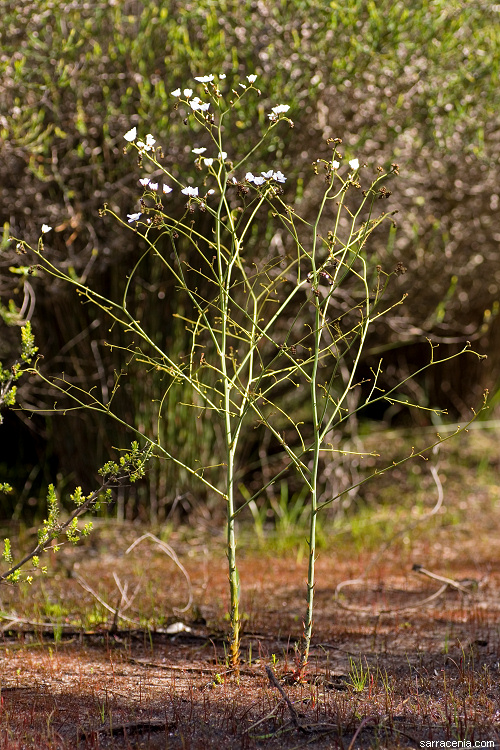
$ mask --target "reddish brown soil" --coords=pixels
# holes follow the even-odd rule
[[[239,561],[244,629],[239,677],[226,668],[225,641],[228,629],[228,588],[223,533],[207,529],[197,537],[177,531],[167,539],[184,564],[192,584],[192,604],[183,612],[190,595],[180,568],[149,540],[127,555],[123,552],[141,534],[133,525],[101,525],[84,546],[63,549],[49,560],[49,576],[36,579],[32,586],[0,588],[0,614],[3,625],[0,719],[0,750],[169,748],[186,750],[276,748],[405,748],[474,746],[480,740],[500,748],[500,542],[498,470],[500,466],[500,439],[485,432],[457,443],[457,452],[450,461],[444,445],[440,460],[445,502],[438,514],[415,526],[415,518],[436,503],[436,487],[420,459],[406,475],[397,470],[369,488],[364,499],[371,509],[367,525],[355,534],[355,517],[342,533],[323,524],[324,543],[317,562],[314,636],[308,673],[302,683],[294,681],[295,645],[300,639],[305,606],[306,545],[288,544],[276,535],[259,548],[252,529],[241,536]],[[440,589],[442,582],[413,570],[414,564],[459,583],[425,604],[420,603]],[[113,616],[95,596],[113,609],[121,605],[124,617],[113,626]],[[168,635],[167,628],[181,622],[191,630]],[[343,587],[337,599],[334,593],[340,582],[362,580]],[[406,515],[398,515],[403,497],[409,498]],[[272,683],[265,668],[271,667],[279,682]]]
[[[113,607],[118,603],[113,573],[132,591],[139,580],[142,586],[127,616],[170,610],[169,622],[184,622],[192,631],[175,635],[135,629],[112,631],[112,617],[90,629],[74,627],[78,611],[87,612],[95,606],[93,597],[61,572],[31,589],[34,600],[65,603],[73,614],[65,618],[62,636],[51,628],[4,620],[0,748],[16,750],[23,748],[291,748],[418,747],[421,740],[500,740],[500,560],[498,531],[485,543],[463,536],[454,548],[441,538],[386,553],[362,583],[343,588],[341,601],[334,601],[335,586],[341,581],[361,576],[371,558],[366,554],[344,558],[340,550],[323,551],[318,560],[314,641],[307,679],[298,685],[290,679],[295,667],[294,647],[301,634],[305,589],[305,560],[291,555],[276,559],[262,553],[240,559],[245,630],[239,679],[225,667],[224,632],[227,628],[227,575],[224,557],[207,551],[207,544],[190,547],[182,558],[193,583],[193,607],[184,614],[173,614],[172,606],[182,607],[186,597],[186,583],[176,567],[152,545],[142,546],[134,559],[119,554],[122,538],[111,554],[90,548],[66,555],[80,556],[77,571]],[[441,583],[411,570],[416,562],[442,576],[475,581],[469,595],[451,588],[426,606],[398,613],[380,614],[380,610],[408,607],[437,591]],[[17,589],[4,593],[3,610],[28,612],[31,596]],[[271,664],[295,712],[294,716],[264,669]],[[355,671],[368,673],[365,684],[356,686]]]

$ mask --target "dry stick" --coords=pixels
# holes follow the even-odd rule
[[[435,466],[430,466],[430,472],[435,483],[437,490],[438,497],[434,506],[430,511],[419,518],[415,519],[393,534],[390,538],[374,556],[363,573],[364,577],[376,564],[384,554],[398,538],[411,531],[419,525],[438,513],[442,506],[444,499],[444,493],[443,488],[438,471]]]
[[[368,723],[374,720],[374,717],[365,717],[358,727],[348,747],[348,750],[353,750],[355,741],[362,730]]]
[[[303,728],[299,723],[298,719],[298,715],[296,710],[286,694],[282,687],[279,683],[272,670],[268,665],[265,665],[265,669],[271,685],[277,689],[281,695],[287,706],[290,712],[293,724],[298,729],[302,730]]]
[[[121,583],[114,572],[113,575],[121,596],[121,600],[118,607],[114,608],[107,604],[92,588],[81,576],[73,571],[73,576],[78,583],[86,590],[103,606],[113,614],[112,631],[116,630],[117,620],[119,618],[133,624],[137,627],[140,627],[140,622],[127,617],[122,613],[130,607],[140,587],[139,583],[130,601],[126,595],[126,590],[121,585]],[[185,577],[189,588],[189,597],[188,604],[182,609],[174,609],[177,613],[184,612],[191,606],[193,597],[191,583],[189,575],[173,550],[169,545],[163,542],[152,534],[147,532],[138,539],[126,550],[126,554],[133,550],[140,542],[147,538],[152,539],[173,561],[179,568]],[[122,607],[125,602],[126,606]]]
[[[152,668],[162,670],[185,672],[191,672],[201,674],[207,674],[214,675],[219,674],[223,676],[232,672],[232,669],[225,672],[219,672],[215,669],[198,666],[183,665],[161,664],[153,662],[145,661],[132,657],[128,657],[129,662],[145,668]]]
[[[412,570],[420,573],[430,578],[441,582],[460,591],[460,592],[465,594],[470,595],[470,590],[465,586],[463,584],[448,578],[433,573],[427,570],[418,564],[413,564]],[[471,581],[471,583],[477,583],[472,581]]]
[[[104,725],[96,729],[83,730],[81,737],[85,738],[89,737],[94,733],[114,735],[122,734],[127,735],[127,733],[133,734],[164,731],[168,728],[166,724],[165,720],[139,720],[134,722],[125,722],[111,727]]]
[[[260,719],[249,727],[245,732],[254,739],[258,739],[259,738],[250,734],[254,729],[264,722],[272,718],[276,714],[280,707],[282,703],[278,703],[268,714]]]
[[[433,594],[415,603],[415,604],[400,608],[382,609],[375,611],[371,609],[354,607],[342,603],[338,598],[338,594],[344,585],[352,585],[358,583],[365,583],[364,579],[355,579],[353,580],[345,581],[338,585],[335,591],[334,599],[340,608],[348,611],[362,615],[368,615],[378,617],[383,614],[396,614],[417,609],[440,597],[445,592],[448,587],[448,583],[444,584],[440,589]]]
[[[269,666],[265,664],[265,669],[271,685],[277,689],[285,702],[290,712],[293,725],[300,731],[307,734],[312,734],[316,732],[330,732],[337,729],[337,725],[324,723],[309,725],[311,724],[304,725],[300,723],[298,719],[299,715]]]
[[[184,575],[188,586],[188,603],[181,609],[173,608],[175,612],[180,613],[186,612],[191,606],[193,600],[192,587],[190,576],[178,558],[174,550],[167,544],[149,532],[147,532],[138,539],[127,549],[125,555],[130,552],[145,539],[149,538],[156,543],[165,554],[167,554]]]
[[[130,608],[140,588],[140,583],[137,585],[131,598],[128,598],[127,594],[128,588],[128,583],[127,581],[123,587],[118,576],[114,570],[113,572],[113,577],[116,585],[121,595],[121,599],[120,604],[120,611],[124,611]],[[123,604],[127,606],[121,606]]]
[[[116,585],[120,593],[120,599],[116,608],[111,629],[111,633],[116,633],[117,630],[118,616],[131,606],[141,586],[140,582],[138,583],[130,600],[127,596],[128,584],[126,581],[125,586],[121,586],[121,582],[117,574],[113,570],[113,576]]]
[[[348,580],[339,583],[335,590],[334,599],[339,607],[348,611],[357,613],[362,615],[366,614],[375,616],[379,616],[383,614],[394,614],[417,609],[440,597],[446,590],[448,586],[452,586],[461,590],[466,591],[461,586],[450,580],[430,574],[430,576],[440,581],[444,584],[438,591],[412,605],[400,608],[394,608],[375,611],[365,608],[358,608],[343,604],[339,599],[338,596],[342,588],[352,585],[366,583],[363,578]],[[430,466],[430,471],[436,486],[438,496],[434,507],[427,513],[423,516],[411,522],[395,533],[374,557],[365,569],[363,576],[376,564],[382,555],[386,552],[396,539],[414,528],[419,524],[433,516],[439,511],[442,506],[444,499],[444,494],[442,484],[437,470],[435,466]],[[416,570],[421,566],[414,566],[413,569]]]
[[[209,674],[214,676],[218,675],[222,677],[235,673],[233,669],[230,669],[222,671],[216,669],[199,666],[163,664],[137,659],[133,657],[128,657],[128,662],[147,668],[152,668],[160,670],[190,672],[201,674]],[[248,669],[239,669],[241,675],[242,674],[248,675],[254,677],[258,676],[258,672]]]
[[[73,624],[63,623],[42,623],[18,617],[14,617],[8,614],[6,615],[0,614],[0,619],[4,619],[9,620],[9,622],[0,626],[0,632],[4,632],[10,630],[12,626],[18,624],[29,625],[37,629],[43,629],[52,630],[56,624],[56,626],[64,629],[71,630],[71,634],[75,633],[76,634],[81,631],[75,631]]]
[[[89,593],[104,607],[113,614],[114,618],[119,618],[133,624],[138,628],[141,626],[139,622],[121,614],[120,610],[112,607],[105,602],[90,586],[78,573],[73,572],[72,577]]]

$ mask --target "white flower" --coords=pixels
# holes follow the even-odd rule
[[[138,128],[134,127],[132,129],[127,132],[124,136],[124,139],[128,141],[129,142],[131,142],[135,140],[137,135],[137,129]]]
[[[194,111],[207,111],[209,108],[210,104],[208,103],[204,103],[198,98],[200,97],[195,97],[191,100],[190,100],[189,104]]]
[[[332,168],[335,170],[339,168],[340,164],[338,161],[334,160],[332,162]]]
[[[43,224],[41,228],[41,232],[44,234],[50,232],[52,229],[53,228],[47,225],[48,224]]]
[[[153,191],[156,191],[158,188],[158,183],[149,182],[149,189]]]
[[[358,159],[354,159],[350,161],[349,162],[349,166],[354,170],[360,169],[359,168],[359,161]]]
[[[146,137],[146,145],[149,147],[153,147],[156,142],[155,138],[150,134],[149,133]]]
[[[199,147],[201,148],[193,148],[191,152],[198,155],[204,153],[207,149],[203,147]]]
[[[247,172],[245,176],[245,179],[249,182],[254,182],[255,178],[252,172]]]
[[[257,75],[253,74],[247,76],[247,80],[251,83],[254,83],[257,78]]]
[[[239,86],[243,88],[244,89],[246,89],[246,85],[243,83],[239,83]]]
[[[135,222],[133,221],[138,221],[142,214],[140,213],[135,213],[133,214],[127,215],[128,221],[130,223]]]
[[[262,177],[255,177],[253,181],[256,186],[258,186],[262,185],[265,181],[266,180]]]
[[[291,106],[287,105],[278,105],[274,107],[273,106],[272,111],[273,115],[269,115],[270,119],[274,116],[279,116],[277,115],[287,113]]]
[[[224,161],[227,159],[227,152],[223,151],[220,151],[218,155],[219,158]]]
[[[139,182],[143,187],[147,187],[149,184],[150,183],[150,179],[148,178],[142,178],[144,179],[140,179]]]
[[[203,159],[205,166],[209,167],[212,166],[214,159],[212,158],[205,158]]]
[[[192,89],[187,88],[183,90],[183,93],[186,98],[189,98],[193,93]]]
[[[181,89],[179,88],[178,88],[171,92],[172,97],[173,96],[176,97],[180,97],[181,93]]]
[[[261,175],[266,179],[271,179],[273,176],[273,171],[272,169],[267,172],[261,172]]]
[[[278,182],[283,183],[285,182],[287,178],[285,177],[281,171],[276,171],[278,172],[274,172],[272,176],[274,180]]]
[[[182,189],[181,192],[182,194],[187,195],[191,197],[197,197],[198,195],[198,187],[191,187],[187,187]]]
[[[212,75],[209,75],[205,76],[195,77],[194,81],[195,80],[202,83],[206,83],[210,82],[214,80],[214,76]]]
[[[214,189],[210,189],[207,193],[207,195],[212,195],[216,192],[215,191]]]
[[[172,188],[165,184],[163,184],[162,189],[162,190],[164,194],[168,194],[168,193],[172,192]]]
[[[219,75],[219,79],[223,80],[224,79],[226,78],[226,74],[222,73],[220,74]]]
[[[233,176],[228,182],[230,182],[232,184],[236,185],[238,184],[238,180]]]

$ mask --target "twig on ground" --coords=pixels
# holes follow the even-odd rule
[[[356,730],[355,734],[354,734],[348,747],[348,750],[353,750],[355,742],[358,736],[364,727],[370,722],[374,720],[374,718],[369,716],[364,718]]]
[[[292,721],[295,727],[299,729],[302,729],[301,725],[299,724],[297,712],[287,695],[274,674],[271,668],[267,665],[265,665],[265,669],[269,680],[272,686],[276,688],[279,692],[286,704],[290,712]]]
[[[421,608],[440,597],[450,586],[464,593],[471,594],[466,588],[453,580],[430,573],[418,565],[414,565],[412,569],[438,581],[443,584],[435,593],[413,604],[404,607],[374,610],[372,609],[355,607],[345,604],[339,600],[339,592],[347,586],[359,584],[366,584],[366,576],[369,571],[390,547],[396,539],[412,530],[418,525],[436,514],[441,509],[444,499],[444,493],[438,470],[435,466],[430,466],[430,471],[437,490],[437,499],[435,504],[429,512],[400,529],[385,543],[368,564],[360,578],[344,581],[338,584],[335,590],[334,598],[339,607],[345,610],[362,615],[379,616],[385,614],[396,614]],[[438,445],[432,451],[437,454]]]
[[[438,575],[429,571],[418,564],[413,564],[412,570],[428,577],[432,579],[443,583],[450,587],[454,588],[463,593],[470,596],[471,592],[470,589],[466,587],[463,583],[455,581],[452,579]],[[478,583],[476,582],[471,582],[472,583]]]
[[[126,550],[125,554],[129,553],[145,539],[150,539],[157,544],[164,553],[172,560],[182,573],[184,575],[188,588],[188,603],[182,608],[173,608],[176,613],[182,613],[187,611],[191,607],[193,599],[191,579],[188,573],[180,561],[175,552],[170,546],[149,532],[147,532],[138,539]]]
[[[277,689],[288,707],[291,717],[291,721],[296,729],[306,734],[312,734],[316,732],[330,732],[337,729],[336,725],[326,723],[310,724],[303,724],[299,722],[299,715],[286,693],[280,684],[271,668],[267,665],[264,666],[271,685]]]
[[[340,608],[360,615],[379,616],[385,614],[396,614],[421,608],[431,602],[440,597],[448,588],[448,583],[444,584],[433,594],[411,605],[399,608],[380,609],[376,610],[365,608],[360,608],[347,605],[340,601],[338,597],[341,589],[348,585],[361,584],[367,584],[363,579],[355,579],[342,582],[336,587],[334,599]]]
[[[120,610],[112,607],[105,602],[80,575],[73,571],[72,576],[80,585],[85,590],[93,596],[102,606],[113,614],[114,618],[119,618],[128,622],[139,628],[141,627],[139,622],[121,614]]]
[[[428,520],[439,512],[444,502],[444,493],[442,483],[439,476],[438,467],[430,465],[429,469],[437,490],[437,498],[435,503],[431,510],[419,517],[406,524],[391,536],[374,555],[364,571],[363,576],[366,576],[370,570],[374,567],[396,540],[414,529],[420,524]],[[437,454],[439,446],[434,446],[433,453]]]
[[[118,628],[117,625],[119,615],[131,606],[142,584],[138,583],[131,598],[127,597],[128,584],[126,581],[123,587],[117,573],[113,571],[113,576],[116,585],[120,593],[121,597],[116,609],[115,612],[112,625],[111,632],[116,633]]]
[[[96,729],[88,730],[84,730],[81,735],[84,739],[95,733],[102,734],[107,734],[113,736],[121,734],[125,736],[128,734],[139,734],[151,732],[157,732],[175,728],[175,723],[169,725],[163,720],[138,720],[140,721],[126,722],[112,726],[106,725],[102,726]]]
[[[74,628],[74,624],[54,622],[44,623],[34,621],[7,614],[7,615],[0,614],[0,619],[4,619],[9,620],[9,622],[0,626],[0,632],[5,632],[11,630],[14,625],[19,624],[32,626],[34,628],[51,630],[55,627],[69,630]]]

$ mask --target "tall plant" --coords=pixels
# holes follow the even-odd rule
[[[381,363],[368,379],[359,369],[370,326],[388,311],[381,301],[391,277],[405,269],[384,271],[369,243],[372,233],[391,215],[376,209],[390,194],[385,184],[399,172],[395,163],[369,180],[356,157],[344,164],[340,138],[330,140],[331,158],[315,162],[315,173],[323,172],[325,187],[313,223],[303,218],[291,204],[291,191],[279,165],[252,164],[252,156],[268,138],[271,155],[274,130],[292,124],[286,104],[278,104],[266,113],[260,112],[261,134],[249,152],[226,154],[225,135],[233,129],[243,97],[259,95],[255,74],[229,88],[223,75],[197,77],[200,97],[190,88],[176,89],[171,95],[182,119],[205,134],[206,147],[191,146],[195,169],[190,177],[166,167],[165,152],[152,133],[139,134],[135,126],[125,134],[126,151],[133,149],[144,172],[138,181],[142,191],[136,208],[124,219],[106,204],[101,211],[140,236],[146,248],[126,274],[120,299],[110,299],[93,290],[84,280],[69,274],[53,263],[44,240],[50,228],[45,226],[36,249],[17,239],[19,252],[32,251],[40,268],[73,285],[84,301],[93,302],[131,337],[125,348],[130,363],[144,375],[152,370],[162,377],[162,390],[156,402],[156,428],[129,426],[158,458],[175,462],[222,500],[226,509],[231,632],[229,654],[231,665],[238,666],[240,645],[240,584],[237,566],[237,520],[242,511],[275,481],[293,471],[308,490],[310,517],[307,604],[300,660],[300,673],[307,666],[313,626],[317,518],[322,509],[338,497],[334,490],[327,502],[318,502],[321,457],[335,455],[332,437],[358,409],[380,400],[409,403],[402,384],[385,392],[381,383]],[[182,353],[164,346],[157,331],[146,330],[137,311],[135,290],[141,267],[150,256],[174,278],[177,290],[175,306],[190,336],[190,349]],[[173,444],[163,442],[160,421],[172,419],[178,408],[194,410],[199,419],[218,421],[223,438],[221,454],[212,466],[182,463]],[[256,427],[269,431],[282,448],[283,464],[251,497],[238,497],[236,475],[246,430]],[[74,406],[103,412],[122,423],[127,422],[112,403],[118,382],[106,402],[60,378],[47,376],[36,365],[32,371],[70,398]],[[262,239],[258,257],[246,251],[263,211],[269,212],[287,239],[279,244]],[[187,198],[180,216],[168,211],[169,194],[176,190]],[[179,405],[172,396],[178,383],[190,389],[191,401]],[[354,407],[349,397],[356,389],[362,395]],[[431,346],[431,357],[420,371],[437,363]],[[158,329],[172,324],[158,320]]]

